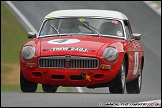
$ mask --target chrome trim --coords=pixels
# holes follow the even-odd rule
[[[46,57],[42,57],[38,59],[38,64],[39,68],[60,68],[79,69],[98,69],[99,65],[99,60],[96,58],[86,57],[74,56],[70,56],[70,61],[66,61],[66,55],[64,56],[54,56]],[[66,67],[66,62],[68,62],[68,67]],[[43,60],[44,59],[46,60]],[[58,63],[60,64],[57,64]]]

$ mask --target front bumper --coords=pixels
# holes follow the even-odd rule
[[[27,68],[27,64],[30,62],[22,61],[20,59],[21,70],[25,78],[30,81],[42,84],[46,84],[58,86],[71,86],[75,87],[80,86],[80,87],[97,85],[100,84],[106,83],[114,79],[118,72],[120,68],[122,62],[123,56],[119,56],[119,57],[116,61],[109,63],[104,60],[105,59],[100,58],[98,59],[99,61],[98,68],[90,69],[84,68],[86,69],[71,68],[67,67],[63,68],[42,68],[38,66],[38,58],[34,59],[36,60],[29,63],[36,63],[36,67],[32,68]],[[111,67],[111,69],[101,69],[101,65],[103,64],[110,65]]]
[[[118,71],[119,70],[98,70],[80,69],[49,69],[51,68],[43,69],[38,68],[32,69],[22,68],[22,70],[24,77],[30,81],[43,84],[47,84],[59,86],[87,86],[99,84],[105,83],[111,81],[116,75]]]

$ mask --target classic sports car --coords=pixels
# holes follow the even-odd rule
[[[23,45],[20,51],[20,86],[22,92],[36,92],[38,84],[42,84],[42,88],[44,92],[56,92],[59,86],[74,87],[85,87],[90,88],[105,87],[109,87],[110,93],[124,93],[126,88],[127,93],[133,93],[137,94],[141,92],[142,76],[142,71],[144,64],[144,52],[141,45],[137,40],[140,40],[141,34],[136,33],[132,33],[130,23],[127,17],[123,13],[116,11],[109,10],[77,9],[71,10],[60,10],[49,13],[44,19],[41,26],[38,34],[31,32],[28,33],[28,38],[32,39]]]

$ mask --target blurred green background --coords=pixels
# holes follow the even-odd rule
[[[20,88],[19,75],[20,66],[19,63],[19,55],[20,49],[24,43],[28,41],[29,40],[27,37],[27,33],[23,26],[22,26],[16,18],[10,11],[7,7],[5,3],[1,1],[1,92],[21,92]],[[60,87],[59,86],[58,91],[70,92],[71,90],[71,88],[64,87]],[[43,92],[40,84],[38,84],[37,92]]]
[[[19,24],[19,23],[16,19],[10,12],[6,7],[2,1],[1,3],[1,91],[20,91],[19,82],[19,51],[21,47],[28,39],[26,38],[27,34],[27,33],[23,27],[23,26]]]

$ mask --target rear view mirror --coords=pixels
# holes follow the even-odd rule
[[[137,33],[133,33],[132,35],[135,40],[140,40],[141,38],[141,34]]]
[[[36,33],[32,32],[28,32],[27,38],[28,37],[30,39],[36,38]]]

